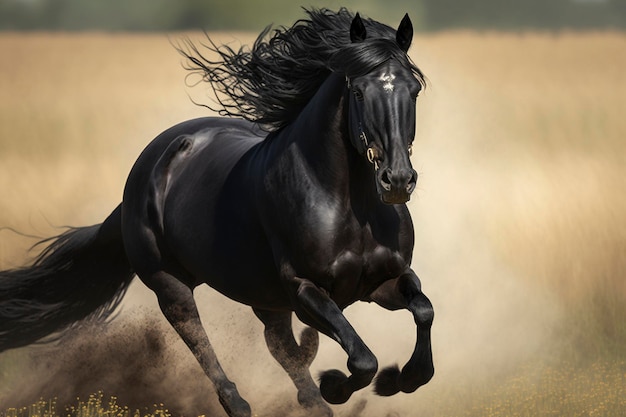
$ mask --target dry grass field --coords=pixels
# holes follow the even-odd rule
[[[433,334],[436,374],[432,382],[414,394],[377,399],[367,388],[336,410],[338,416],[504,416],[623,416],[626,412],[626,121],[626,35],[619,33],[510,34],[457,32],[417,36],[413,44],[413,58],[429,78],[429,86],[420,99],[413,162],[420,175],[417,194],[410,203],[416,230],[414,266],[436,308]],[[180,59],[165,35],[53,34],[1,35],[0,47],[0,228],[0,269],[19,265],[28,258],[27,248],[36,240],[11,231],[44,237],[57,232],[60,226],[99,223],[119,202],[126,176],[139,152],[157,133],[179,121],[209,113],[191,103],[187,94],[202,102],[206,86],[187,87]],[[126,415],[117,403],[144,410],[162,402],[175,415],[224,415],[194,361],[157,313],[154,297],[138,283],[132,287],[118,318],[104,329],[95,329],[66,346],[13,350],[0,355],[0,413],[13,416],[53,415],[50,404],[18,410],[39,400],[56,397],[59,412],[68,404],[104,389],[99,415]],[[204,321],[226,369],[259,416],[302,415],[293,410],[295,392],[263,346],[261,328],[247,309],[204,289],[198,291]],[[404,312],[390,313],[370,305],[357,305],[345,312],[384,366],[408,359],[415,338],[411,316]],[[343,366],[346,357],[333,342],[323,339],[314,371]],[[252,41],[249,35],[214,34],[217,42]],[[106,403],[119,407],[107,412]],[[162,407],[152,414],[167,414]]]

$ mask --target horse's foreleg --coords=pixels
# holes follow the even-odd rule
[[[396,366],[389,367],[382,370],[377,377],[375,383],[375,390],[378,395],[387,396],[393,395],[400,391],[408,393],[427,383],[432,378],[434,371],[431,343],[431,329],[434,313],[431,301],[422,293],[419,279],[413,271],[409,270],[403,275],[396,279],[387,281],[371,294],[370,299],[388,310],[407,309],[412,313],[417,327],[417,339],[414,351],[409,361],[401,370]]]
[[[335,302],[320,288],[308,280],[295,277],[289,281],[292,286],[293,304],[294,309],[299,319],[337,341],[348,355],[347,366],[352,375],[348,376],[338,370],[331,370],[323,372],[320,377],[320,391],[323,398],[329,403],[338,404],[346,402],[354,392],[370,384],[377,371],[377,359],[357,334]]]
[[[173,276],[161,271],[143,280],[156,292],[162,312],[190,349],[215,387],[221,404],[230,417],[251,417],[251,410],[249,404],[241,398],[234,384],[228,379],[220,365],[201,322],[193,296],[192,290]]]
[[[298,391],[298,400],[301,405],[311,410],[311,414],[318,416],[333,416],[332,412],[322,399],[318,388],[315,384],[310,374],[309,367],[314,359],[318,349],[319,337],[315,329],[308,327],[302,331],[299,346],[295,339],[292,330],[292,312],[278,312],[254,309],[255,314],[265,325],[264,335],[269,350],[272,355],[288,374]]]

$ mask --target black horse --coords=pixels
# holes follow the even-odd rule
[[[430,339],[433,309],[410,265],[414,241],[413,225],[406,205],[418,179],[409,159],[415,131],[416,98],[424,85],[424,76],[406,55],[414,32],[407,14],[397,30],[344,10],[307,10],[308,17],[287,28],[263,32],[250,49],[235,50],[209,42],[206,46],[217,60],[207,59],[189,40],[177,49],[187,58],[188,69],[200,72],[214,88],[222,113],[239,118],[204,118],[183,122],[163,132],[142,152],[129,175],[122,202],[102,224],[69,230],[53,239],[31,266],[0,272],[0,351],[54,338],[82,319],[104,319],[115,309],[135,274],[156,293],[162,312],[189,347],[216,388],[218,397],[229,416],[251,416],[251,409],[222,370],[199,318],[193,295],[193,288],[205,283],[238,302],[249,305],[264,324],[268,349],[289,375],[298,390],[298,401],[314,414],[333,415],[327,403],[345,403],[354,392],[369,385],[377,374],[378,361],[341,312],[355,301],[375,302],[387,309],[409,309],[417,326],[417,342],[412,356],[402,370],[395,366],[380,370],[375,381],[375,392],[384,396],[413,391],[430,380],[434,372]],[[336,369],[321,373],[318,389],[308,370],[318,348],[318,330],[338,342],[347,354],[348,376]],[[307,326],[297,344],[291,328],[292,312]]]

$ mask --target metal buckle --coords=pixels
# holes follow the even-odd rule
[[[366,151],[367,160],[372,164],[374,165],[376,171],[379,169],[379,165],[377,155],[378,157],[377,152],[375,148],[373,147],[368,147]]]

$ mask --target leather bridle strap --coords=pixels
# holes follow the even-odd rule
[[[349,94],[349,125],[351,142],[360,155],[364,155],[370,163],[374,165],[375,169],[378,170],[379,166],[378,160],[379,160],[377,148],[369,144],[367,136],[364,130],[362,119],[363,111],[363,102],[357,98],[356,94],[352,89],[350,79],[346,76],[346,81]]]

